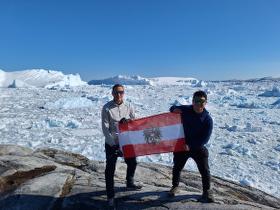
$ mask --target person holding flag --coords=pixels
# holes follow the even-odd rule
[[[118,123],[127,123],[127,120],[135,118],[135,114],[133,108],[129,105],[124,102],[124,86],[120,84],[115,84],[112,89],[112,93],[113,99],[104,105],[102,111],[102,130],[105,137],[106,166],[105,173],[106,186],[106,190],[108,202],[109,207],[115,207],[114,194],[114,177],[115,169],[117,158],[123,156],[121,151],[119,147],[118,130]],[[126,185],[128,189],[133,190],[138,190],[142,187],[134,184],[134,176],[137,164],[135,156],[130,158],[124,158],[126,165],[127,163]]]
[[[184,151],[180,152],[174,152],[173,162],[174,162],[172,178],[172,187],[169,192],[169,195],[172,196],[179,192],[179,188],[180,174],[182,169],[183,169],[188,158],[192,158],[196,163],[199,171],[202,177],[203,194],[199,201],[208,203],[209,202],[214,202],[213,194],[210,190],[210,172],[209,168],[208,159],[209,154],[207,149],[204,145],[209,141],[212,131],[213,127],[213,121],[209,113],[205,108],[207,101],[207,94],[203,91],[197,91],[193,94],[192,105],[174,106],[170,107],[170,112],[177,113],[181,113],[182,120],[185,136],[185,140]]]

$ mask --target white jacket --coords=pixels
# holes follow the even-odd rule
[[[111,146],[119,144],[117,130],[118,122],[123,118],[130,119],[134,119],[135,117],[135,113],[133,108],[130,104],[128,105],[123,102],[123,103],[119,105],[117,104],[112,100],[107,103],[103,106],[102,113],[102,127],[103,133],[105,137],[105,143],[109,144]]]

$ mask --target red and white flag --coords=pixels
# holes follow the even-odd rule
[[[119,124],[119,143],[122,150],[125,158],[135,157],[145,155],[162,153],[183,151],[185,144],[184,132],[180,114],[172,113],[165,113],[138,119],[136,119],[123,124]]]

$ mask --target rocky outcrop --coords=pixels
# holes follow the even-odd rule
[[[34,151],[19,146],[7,145],[0,145],[0,210],[27,210],[80,209],[106,209],[106,199],[104,173],[105,162],[92,161],[80,155],[52,149],[42,149]],[[115,179],[117,203],[117,208],[122,210],[131,209],[135,210],[140,209],[219,209],[273,209],[280,208],[280,199],[253,188],[240,186],[236,183],[230,182],[216,177],[212,177],[212,181],[213,191],[216,199],[216,203],[206,204],[196,202],[201,193],[201,179],[199,174],[185,171],[182,172],[182,178],[180,186],[181,190],[179,194],[172,198],[168,197],[167,193],[170,187],[172,167],[147,163],[139,163],[135,177],[137,181],[142,183],[143,187],[141,191],[127,191],[125,188],[125,181],[126,165],[118,161]]]

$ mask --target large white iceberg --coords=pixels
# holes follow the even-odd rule
[[[10,72],[6,72],[2,70],[0,70],[0,87],[31,87],[29,86],[38,87],[50,87],[57,86],[61,87],[68,86],[77,86],[86,85],[87,83],[81,80],[80,75],[76,74],[77,75],[68,74],[70,75],[65,75],[61,72],[60,71],[56,71],[40,69],[34,69],[30,70],[18,71]]]

